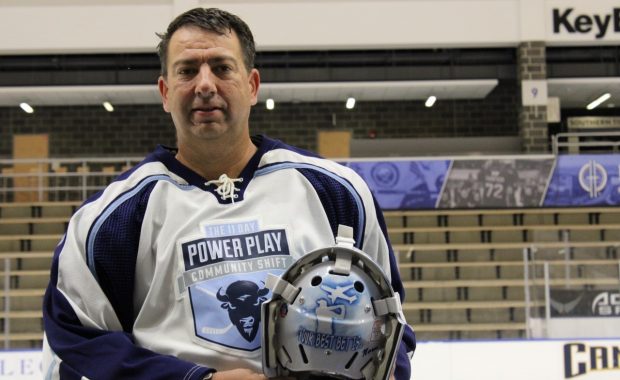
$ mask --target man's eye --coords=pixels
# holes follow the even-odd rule
[[[214,70],[218,73],[223,73],[221,74],[227,73],[231,71],[232,71],[232,67],[227,65],[220,65],[216,67],[215,68]]]
[[[180,68],[177,72],[177,74],[183,76],[187,76],[192,75],[196,73],[196,70],[192,68]]]

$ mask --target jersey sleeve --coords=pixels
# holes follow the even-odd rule
[[[140,209],[149,195],[144,191],[123,201],[115,209],[84,206],[72,218],[64,238],[56,248],[52,264],[50,281],[43,300],[43,315],[45,340],[43,369],[49,379],[172,379],[198,380],[213,370],[172,356],[159,354],[136,345],[132,335],[132,322],[134,314],[132,297],[135,272],[135,260],[140,228],[142,222]]]
[[[387,255],[379,255],[379,257],[387,257],[388,265],[382,265],[383,268],[390,268],[386,271],[390,278],[392,287],[395,292],[399,293],[401,303],[405,303],[405,292],[398,268],[397,260],[390,243],[385,222],[382,211],[373,195],[373,206],[368,213],[367,234],[367,242],[371,244],[380,252],[387,252]],[[394,373],[396,380],[409,380],[411,376],[411,359],[414,353],[416,346],[416,340],[415,333],[409,324],[407,323],[397,355]]]
[[[354,240],[361,243],[358,247],[375,259],[378,264],[383,268],[390,279],[393,290],[399,294],[402,303],[405,299],[405,292],[400,276],[396,258],[390,243],[385,222],[382,211],[370,189],[363,179],[349,168],[343,168],[339,166],[329,166],[330,170],[339,175],[330,176],[310,170],[300,170],[312,185],[321,200],[326,215],[336,237],[337,225],[342,224],[354,227]],[[410,361],[416,347],[416,340],[414,331],[410,326],[406,325],[396,361],[395,376],[397,380],[408,380],[411,374]]]

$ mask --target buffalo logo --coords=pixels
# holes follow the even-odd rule
[[[395,186],[398,182],[399,178],[399,172],[397,167],[392,163],[385,162],[381,162],[373,166],[371,170],[371,176],[373,180],[378,186],[383,187],[391,187]]]
[[[261,288],[253,282],[244,280],[240,280],[232,283],[227,287],[225,293],[221,293],[222,288],[218,289],[217,299],[222,302],[221,307],[227,310],[229,315],[230,320],[236,327],[243,338],[250,342],[254,339],[257,333],[260,322],[260,313],[261,303],[267,300],[266,294],[270,291],[266,288]]]

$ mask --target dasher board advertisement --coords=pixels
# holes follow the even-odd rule
[[[614,339],[533,340],[503,341],[485,341],[419,342],[412,361],[412,379],[417,380],[562,380],[570,379],[579,380],[620,380],[620,338]],[[45,378],[41,365],[42,355],[40,351],[0,351],[0,380],[39,380]]]

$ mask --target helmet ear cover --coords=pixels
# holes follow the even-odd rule
[[[262,324],[263,370],[267,377],[292,376],[305,379],[329,377],[343,379],[387,380],[391,374],[404,328],[405,322],[398,293],[394,292],[386,275],[378,265],[363,252],[353,247],[352,240],[341,239],[336,246],[315,250],[300,258],[280,277],[270,275],[265,286],[272,290],[273,298],[262,304]]]

